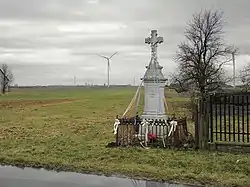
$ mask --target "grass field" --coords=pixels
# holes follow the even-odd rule
[[[15,90],[7,95],[0,97],[0,163],[23,166],[42,167],[49,169],[65,170],[69,171],[103,173],[108,174],[120,174],[136,178],[148,178],[156,180],[178,181],[185,182],[197,182],[211,184],[217,184],[225,186],[250,186],[250,156],[246,154],[213,153],[194,151],[181,151],[165,149],[151,149],[147,150],[139,148],[104,148],[108,143],[116,139],[112,133],[114,120],[116,115],[122,115],[133,96],[135,92],[136,88],[119,88],[103,89],[105,88],[91,89],[78,88],[72,89],[50,89],[23,89]],[[167,91],[166,95],[169,107],[170,114],[176,113],[176,116],[189,116],[187,108],[185,104],[189,99],[182,97],[171,91]],[[192,132],[193,125],[189,122],[189,128]]]

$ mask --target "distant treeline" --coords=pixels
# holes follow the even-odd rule
[[[14,85],[16,86],[11,86],[11,88],[20,88],[20,89],[24,88],[22,89],[27,88],[84,88],[95,87],[104,88],[107,86],[99,85],[87,85],[89,86],[83,85],[53,85],[43,86],[39,85],[35,86],[20,86]],[[136,86],[128,85],[110,85],[110,87],[134,87]]]

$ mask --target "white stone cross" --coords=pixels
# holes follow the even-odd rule
[[[157,37],[158,33],[157,35],[157,30],[151,30],[151,37],[146,38],[145,41],[146,44],[151,44],[152,55],[155,59],[157,57],[156,54],[157,56],[156,52],[158,42],[159,44],[163,42],[163,37]]]
[[[145,43],[148,44],[154,45],[159,43],[159,44],[163,42],[163,37],[157,37],[158,33],[157,35],[157,30],[152,30],[151,33],[151,37],[149,37],[145,39]]]

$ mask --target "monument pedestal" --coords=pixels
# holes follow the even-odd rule
[[[160,66],[157,57],[157,45],[163,42],[163,37],[158,37],[157,30],[152,30],[151,33],[151,37],[149,37],[145,39],[145,43],[150,44],[151,46],[151,58],[150,62],[148,66],[146,66],[147,69],[143,78],[142,79],[144,83],[144,109],[143,113],[141,117],[143,119],[163,119],[167,120],[167,116],[165,113],[164,99],[165,95],[164,96],[165,83],[167,79],[164,76],[162,72],[162,66]]]
[[[151,58],[150,62],[148,66],[146,66],[147,69],[143,78],[142,79],[144,83],[144,111],[141,117],[144,123],[146,120],[167,120],[168,116],[165,113],[165,106],[164,101],[165,93],[164,95],[165,87],[165,83],[167,79],[164,76],[162,72],[162,66],[160,66],[157,57],[157,45],[163,42],[163,38],[157,36],[157,31],[152,29],[151,33],[151,37],[145,38],[145,43],[150,44],[151,46]],[[152,126],[146,123],[145,122],[144,126],[140,126],[139,132],[141,132],[141,136],[145,136],[147,140],[147,136],[149,131],[155,133],[159,137],[163,137],[167,134],[168,130],[167,128],[161,125],[156,125],[152,124]]]
[[[141,117],[143,119],[162,119],[167,120],[167,116],[165,113],[164,99],[164,95],[165,81],[163,82],[164,81],[159,82],[145,81],[144,84],[144,109],[143,113]]]

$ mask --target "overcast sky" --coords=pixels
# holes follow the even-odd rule
[[[104,84],[107,80],[107,64],[106,60],[94,55],[98,54],[109,56],[118,50],[118,54],[111,59],[111,84],[132,84],[135,76],[137,85],[145,70],[145,66],[149,63],[150,49],[148,45],[144,44],[144,39],[149,36],[151,29],[157,29],[160,36],[164,37],[164,42],[159,47],[159,62],[164,67],[163,72],[165,76],[174,71],[175,65],[172,58],[177,49],[177,45],[183,40],[183,34],[186,23],[192,18],[192,14],[203,9],[219,9],[223,10],[228,23],[225,28],[227,41],[237,46],[240,50],[240,55],[236,57],[237,69],[243,66],[246,62],[250,62],[250,0],[244,0],[233,1],[227,0],[131,0],[0,0],[0,63],[8,63],[14,74],[16,84],[23,85],[72,84],[75,76],[77,84],[83,84],[87,81],[96,84]]]

